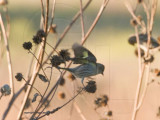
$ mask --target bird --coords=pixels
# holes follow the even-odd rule
[[[143,47],[147,45],[148,38],[148,35],[143,33],[141,33],[137,36],[139,36],[139,41],[142,48],[143,49],[145,48]],[[152,37],[151,36],[151,41],[150,48],[155,48],[159,46],[160,45],[156,39]],[[130,37],[129,37],[128,41],[131,45],[135,45],[137,43],[136,36],[134,35]]]
[[[76,77],[79,78],[81,78],[81,82],[84,87],[84,83],[83,83],[85,78],[87,77],[94,76],[100,74],[102,74],[102,76],[105,69],[105,66],[103,64],[99,63],[97,63],[97,60],[95,56],[86,48],[81,45],[78,44],[78,43],[74,43],[76,44],[73,44],[72,48],[74,52],[74,58],[69,59],[75,64],[81,64],[73,68],[64,68],[57,66],[58,69],[63,69],[70,72],[71,73]]]
[[[91,53],[88,49],[77,43],[75,43],[72,45],[72,49],[74,53],[74,58],[70,58],[70,60],[72,60],[74,64],[83,64],[93,62],[91,63],[96,63],[97,59],[96,58],[93,54],[94,53]]]

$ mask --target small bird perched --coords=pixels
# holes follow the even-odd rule
[[[148,35],[146,34],[141,33],[140,35],[139,33],[139,37],[140,45],[144,45],[143,46],[147,45],[148,37]],[[150,48],[155,48],[159,46],[160,45],[157,40],[152,37],[151,36],[151,41]],[[134,35],[130,37],[129,37],[128,41],[131,45],[135,45],[137,43],[136,36]]]
[[[93,76],[99,74],[103,74],[105,67],[104,65],[96,62],[97,61],[95,56],[87,49],[77,43],[73,44],[72,48],[74,52],[75,57],[74,58],[70,58],[70,60],[72,60],[74,64],[82,64],[74,68],[65,68],[57,67],[58,69],[62,69],[66,70],[70,72],[75,76],[79,78],[83,78],[82,79],[81,81],[83,85],[84,86],[83,82],[85,77],[88,77]]]

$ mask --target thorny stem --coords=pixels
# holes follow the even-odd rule
[[[6,48],[6,52],[8,64],[9,78],[11,89],[11,99],[13,97],[14,93],[14,89],[13,74],[12,65],[10,51],[8,41],[7,35],[5,29],[2,18],[1,13],[0,15],[0,22],[1,28],[3,35],[4,41]]]

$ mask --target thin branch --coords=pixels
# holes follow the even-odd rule
[[[43,23],[42,21],[43,24],[43,28],[45,24],[45,20],[44,7],[43,0],[41,0],[41,16]]]
[[[51,17],[51,21],[50,24],[49,29],[51,28],[53,23],[55,12],[55,10],[56,0],[53,0],[52,7]],[[49,30],[47,31],[49,32]]]
[[[98,13],[96,17],[88,31],[85,36],[82,40],[82,45],[83,45],[93,30],[100,18],[103,12],[109,1],[110,0],[104,0]]]
[[[11,98],[14,94],[14,87],[13,76],[12,65],[10,51],[8,41],[7,36],[3,22],[1,14],[0,15],[0,23],[3,35],[4,41],[6,48],[6,52],[8,64],[9,78],[11,90]]]
[[[84,25],[83,12],[82,7],[83,9],[82,0],[80,0],[80,8],[81,18],[80,16],[81,20],[81,24],[82,36],[82,41],[84,39],[85,33]]]
[[[146,78],[146,80],[144,86],[144,90],[143,91],[140,99],[136,109],[137,109],[137,112],[141,106],[143,102],[144,98],[145,97],[148,86],[149,77],[150,73],[149,75],[150,71],[150,68],[151,64],[150,63],[145,67],[147,67]]]
[[[44,42],[43,40],[42,45],[39,51],[38,57],[37,57],[39,61],[40,62],[36,61],[34,68],[33,74],[31,78],[31,80],[29,84],[33,85],[37,76],[38,73],[42,65],[41,63],[42,63],[44,55],[45,48],[46,42],[45,43],[47,35],[44,39]],[[21,119],[24,109],[26,102],[31,92],[31,86],[28,86],[27,92],[26,93],[22,104],[17,118],[18,120]],[[46,3],[47,4],[46,8],[46,12],[45,23],[44,30],[47,34],[48,25],[48,21],[49,9],[49,0],[47,0]]]
[[[130,13],[133,18],[135,19],[138,24],[139,25],[146,31],[147,28],[146,27],[145,23],[141,21],[139,20],[141,19],[138,19],[131,7],[126,1],[125,5],[127,9]]]
[[[8,7],[6,5],[4,9],[6,10],[4,10],[5,12],[7,24],[6,30],[7,38],[9,38],[10,32],[10,18],[8,12]]]

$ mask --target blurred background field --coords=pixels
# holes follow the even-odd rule
[[[97,91],[94,95],[85,93],[81,96],[80,96],[75,100],[80,107],[87,120],[98,120],[99,116],[95,112],[93,109],[94,107],[94,99],[100,95],[104,94],[108,95],[109,99],[109,106],[113,113],[113,120],[130,120],[132,115],[133,105],[137,83],[138,77],[138,61],[134,54],[134,48],[128,44],[128,37],[134,33],[134,28],[130,24],[130,19],[131,17],[124,5],[124,1],[110,0],[110,1],[101,18],[90,36],[85,44],[85,46],[93,52],[96,56],[99,62],[105,64],[106,70],[105,68],[104,76],[99,75],[95,77],[97,84]],[[10,1],[8,6],[11,23],[11,29],[9,43],[13,65],[13,69],[14,75],[18,72],[22,72],[25,76],[31,58],[31,54],[28,54],[22,47],[23,42],[28,41],[32,41],[33,36],[39,28],[40,18],[40,1],[36,0],[26,0],[28,1],[20,0],[14,0]],[[65,26],[69,24],[73,17],[79,9],[79,0],[75,1],[69,0],[57,0],[56,11],[54,22],[57,26],[58,38],[64,30]],[[157,92],[160,91],[160,86],[154,83],[148,87],[147,93],[143,104],[138,115],[138,120],[158,120],[156,114],[160,105],[160,94]],[[80,19],[74,25],[62,42],[58,49],[65,48],[71,49],[71,45],[75,42],[81,42],[81,32]],[[86,32],[92,23],[100,7],[102,0],[94,0],[84,13],[85,28]],[[0,58],[0,86],[8,83],[8,74],[6,58],[5,54],[1,60]],[[59,111],[55,114],[48,117],[48,118],[54,118],[58,120],[67,120],[66,117],[69,113],[71,107],[70,103],[66,108]],[[160,11],[159,7],[155,19],[153,34],[156,39],[160,34],[160,17],[159,15]],[[67,75],[65,77],[67,83],[65,88],[59,87],[58,91],[67,91],[73,94],[73,83],[67,80]],[[0,100],[0,105],[2,109],[0,109],[0,116],[2,116],[4,110],[7,106],[8,102],[7,101],[9,97],[5,97]],[[53,101],[48,109],[52,109],[54,107],[62,104],[70,98],[68,95],[65,100],[57,100],[53,99]],[[14,113],[12,109],[8,118],[16,118],[16,113],[18,113],[19,107],[21,100],[19,100],[14,107]],[[54,46],[56,42],[55,35],[49,35],[48,42]],[[154,68],[160,65],[159,59],[160,55],[157,52],[156,58],[152,67]],[[81,120],[81,119],[77,112],[73,112],[72,120]],[[38,80],[34,85],[42,91],[44,86]],[[106,108],[97,111],[103,116],[105,116]],[[16,91],[21,85],[21,83],[15,81]],[[54,71],[53,84],[57,78],[57,71]],[[2,6],[0,9],[2,13]],[[79,86],[81,85],[78,80]],[[23,98],[23,95],[20,96]],[[50,73],[48,70],[48,74]],[[33,107],[34,109],[34,102]]]

